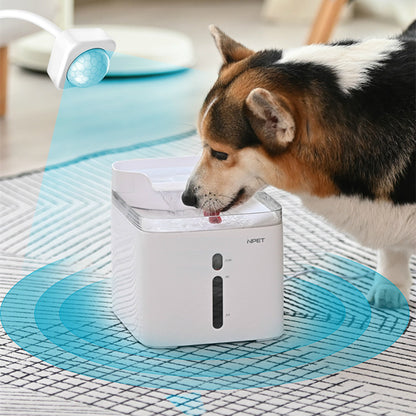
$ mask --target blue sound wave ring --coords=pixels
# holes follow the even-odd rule
[[[109,69],[110,63],[110,59],[105,50],[98,48],[94,48],[86,51],[79,55],[71,64],[67,72],[67,80],[72,86],[79,87],[89,87],[98,84],[106,75]]]
[[[348,274],[342,273],[334,266],[340,258],[328,259],[317,266],[311,266],[302,278],[288,281],[285,286],[286,301],[284,334],[279,339],[261,342],[246,342],[161,349],[148,348],[136,341],[111,312],[110,280],[83,272],[67,275],[62,262],[53,263],[32,273],[15,285],[6,296],[0,310],[2,324],[11,339],[31,354],[55,366],[77,373],[114,382],[153,388],[174,388],[180,390],[214,390],[272,386],[314,378],[334,373],[368,360],[386,349],[399,338],[407,326],[409,315],[408,307],[394,311],[372,309],[363,295],[371,285],[375,272],[357,263],[342,258],[343,270],[348,266]],[[399,290],[386,280],[393,290]],[[320,268],[323,263],[327,269]]]

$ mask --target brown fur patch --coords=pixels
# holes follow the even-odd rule
[[[301,160],[290,152],[286,152],[276,158],[275,165],[279,172],[276,183],[272,183],[270,184],[276,187],[294,193],[300,193],[307,192],[320,197],[325,197],[339,194],[338,190],[330,178],[323,172],[315,170]]]
[[[223,66],[220,71],[220,73],[216,84],[221,87],[225,87],[229,85],[232,81],[242,74],[247,71],[249,67],[248,64],[248,59],[243,59],[243,60]]]

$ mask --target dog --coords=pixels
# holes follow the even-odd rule
[[[377,307],[400,308],[409,297],[411,280],[409,265],[410,256],[416,251],[416,88],[415,76],[416,20],[401,35],[384,39],[352,40],[305,46],[290,50],[266,50],[255,52],[237,42],[211,24],[210,29],[223,61],[218,78],[203,103],[198,120],[198,132],[202,140],[202,155],[182,194],[183,204],[202,209],[206,215],[217,215],[247,201],[256,191],[270,185],[298,195],[305,206],[363,245],[378,250],[377,271],[400,289],[404,297],[382,279],[376,280],[367,296],[370,303]]]

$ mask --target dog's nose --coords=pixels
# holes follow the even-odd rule
[[[182,201],[185,205],[190,206],[196,207],[197,205],[197,198],[195,194],[188,188],[182,193]]]

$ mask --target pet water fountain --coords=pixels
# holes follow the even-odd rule
[[[222,223],[210,222],[200,210],[183,205],[181,195],[197,161],[195,157],[162,159],[140,159],[115,162],[113,166],[112,191],[112,262],[113,270],[112,291],[113,311],[137,340],[149,347],[170,347],[186,345],[269,339],[280,336],[283,330],[283,298],[282,229],[281,206],[267,191],[260,191],[246,203],[221,214]]]

